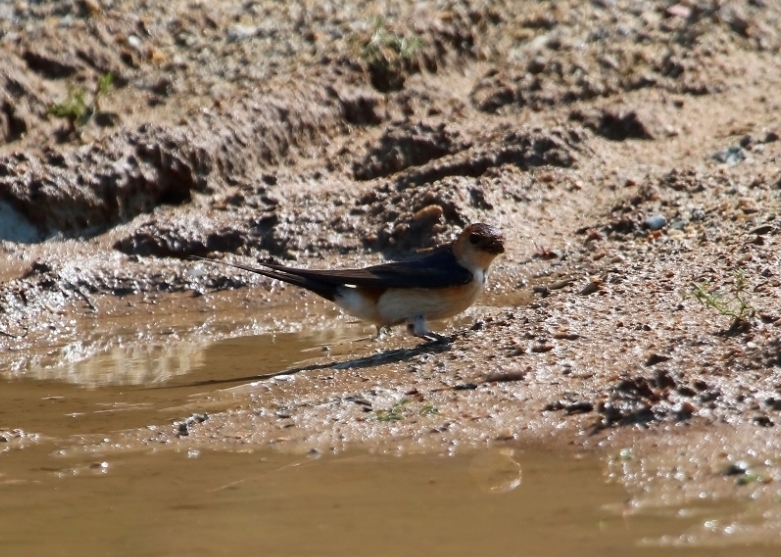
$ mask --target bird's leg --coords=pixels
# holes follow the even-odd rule
[[[376,326],[376,335],[358,339],[356,342],[373,341],[371,342],[381,341],[385,339],[386,335],[390,334],[391,330],[390,326]]]
[[[407,325],[408,330],[413,336],[433,342],[441,342],[448,340],[447,337],[443,336],[429,330],[424,315],[416,315]]]

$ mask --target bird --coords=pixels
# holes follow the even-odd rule
[[[473,223],[466,226],[453,242],[436,248],[428,254],[413,260],[387,263],[356,269],[310,269],[296,268],[274,263],[260,263],[261,268],[196,256],[195,259],[226,265],[261,275],[303,288],[334,303],[349,315],[376,325],[379,331],[405,323],[413,336],[432,342],[442,342],[448,338],[429,330],[428,321],[449,318],[464,311],[473,304],[485,286],[488,268],[497,256],[505,252],[504,237],[496,227],[482,223]]]

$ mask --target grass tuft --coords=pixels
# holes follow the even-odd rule
[[[692,283],[691,294],[705,306],[716,311],[721,315],[732,318],[732,322],[729,331],[738,331],[744,329],[747,322],[756,312],[755,308],[750,304],[747,294],[748,282],[744,270],[735,271],[732,287],[727,293],[711,289],[708,284]]]
[[[65,99],[60,102],[52,103],[47,110],[47,114],[68,120],[69,131],[73,132],[76,128],[87,124],[94,114],[100,111],[100,101],[102,97],[108,96],[113,89],[114,76],[109,72],[99,77],[91,100],[88,104],[86,100],[87,93],[83,87],[76,88],[70,85]]]
[[[409,36],[391,32],[383,20],[379,19],[376,23],[372,35],[361,48],[361,59],[367,64],[371,77],[372,85],[377,89],[384,92],[402,89],[409,73],[420,70],[419,56],[424,44],[422,38],[415,36]]]

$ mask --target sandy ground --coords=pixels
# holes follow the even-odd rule
[[[214,3],[84,2],[17,3],[0,8],[0,311],[0,358],[7,377],[24,377],[49,347],[80,338],[85,320],[144,319],[147,340],[163,338],[172,314],[243,311],[265,315],[269,306],[286,308],[257,327],[279,333],[354,326],[314,297],[254,276],[190,261],[189,255],[227,256],[247,264],[262,257],[306,267],[360,266],[403,257],[453,238],[468,222],[487,221],[504,230],[509,250],[491,267],[491,288],[466,319],[439,326],[453,341],[432,348],[396,332],[384,339],[337,341],[324,355],[277,370],[284,378],[257,378],[234,387],[214,369],[214,398],[228,390],[235,407],[186,424],[118,433],[127,448],[152,443],[268,446],[302,452],[360,445],[412,452],[499,443],[549,443],[589,448],[615,455],[615,471],[644,502],[697,499],[703,491],[766,500],[765,533],[777,527],[781,406],[781,264],[781,100],[781,7],[770,1],[427,2],[423,3]],[[200,326],[178,330],[177,341],[237,333]],[[112,335],[83,347],[83,357],[113,347]],[[114,82],[95,98],[103,75]]]

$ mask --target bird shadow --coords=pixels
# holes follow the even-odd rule
[[[374,355],[320,364],[315,364],[298,367],[293,367],[271,373],[223,379],[213,379],[171,386],[169,388],[195,387],[221,385],[251,381],[251,382],[263,380],[283,375],[290,375],[302,372],[331,369],[332,370],[361,369],[370,368],[380,365],[404,362],[418,355],[425,353],[439,354],[451,350],[455,336],[439,340],[426,342],[414,347],[389,350]]]

